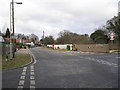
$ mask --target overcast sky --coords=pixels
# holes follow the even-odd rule
[[[103,25],[105,25],[106,21],[117,15],[118,9],[118,1],[120,0],[13,0],[16,2],[24,2],[22,3],[24,4],[20,5],[15,4],[15,33],[22,33],[27,35],[33,33],[37,35],[41,38],[43,30],[44,32],[45,30],[45,35],[48,36],[48,35],[52,35],[56,38],[57,37],[59,32],[63,30],[68,30],[75,33],[82,34],[89,34],[89,35],[94,32],[96,28],[100,27]],[[2,32],[5,32],[5,30],[8,26],[9,28],[9,22],[10,2],[11,0],[0,0],[0,30],[2,30]]]

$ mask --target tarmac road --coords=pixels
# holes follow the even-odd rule
[[[26,67],[12,70],[7,71],[3,71],[3,88],[118,88],[118,59],[120,58],[117,53],[115,54],[88,53],[70,52],[59,51],[47,50],[40,48],[32,48],[34,49],[30,49],[34,56],[36,60],[36,64],[35,65],[31,65]]]

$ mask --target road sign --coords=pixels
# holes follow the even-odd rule
[[[52,47],[54,47],[54,43],[53,42]]]
[[[110,40],[114,40],[114,36],[115,36],[113,32],[111,32],[110,35]]]

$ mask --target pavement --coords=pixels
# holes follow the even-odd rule
[[[47,50],[40,48],[32,48],[30,50],[34,56],[34,58],[36,61],[36,63],[22,68],[14,69],[16,70],[3,71],[2,76],[3,74],[2,82],[3,80],[3,85],[2,83],[3,88],[33,88],[31,89],[38,88],[118,88],[118,59],[120,58],[118,54],[117,53],[111,54],[107,54],[101,53],[103,54],[95,53],[87,53],[73,52],[55,51],[51,50]]]
[[[19,50],[15,53],[22,54],[29,54],[30,50],[29,52],[29,49],[21,49]]]

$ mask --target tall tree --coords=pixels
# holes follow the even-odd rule
[[[53,36],[49,35],[51,36],[46,37],[40,41],[43,41],[43,43],[46,47],[47,44],[53,44],[54,43],[54,39]]]
[[[86,44],[91,43],[90,40],[89,35],[85,34],[86,35],[80,35],[76,33],[71,32],[67,30],[65,30],[63,31],[58,34],[59,36],[56,41],[58,45],[59,44],[69,44],[67,43],[72,44]]]
[[[73,34],[69,31],[67,30],[63,30],[65,31],[62,31],[58,34],[59,38],[57,38],[57,43],[62,44],[71,43],[71,34]]]
[[[119,20],[118,16],[114,16],[113,18],[107,21],[106,28],[108,31],[109,32],[114,32],[115,34],[115,41],[118,41],[120,44],[120,18]]]
[[[95,43],[99,43],[103,44],[108,43],[108,35],[107,37],[106,32],[100,29],[97,29],[95,32],[90,35],[90,37]]]

